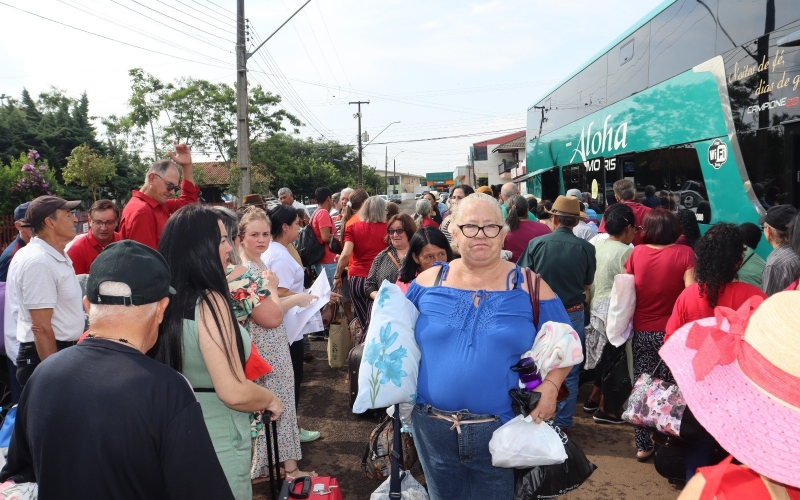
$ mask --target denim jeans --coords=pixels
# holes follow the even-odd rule
[[[564,382],[569,391],[569,395],[565,401],[557,404],[556,424],[563,429],[567,429],[571,428],[578,395],[580,365],[574,365]],[[573,329],[577,332],[581,340],[582,347],[585,345],[585,337],[584,314],[583,310],[568,313]]]
[[[323,268],[329,281],[329,285],[333,288],[333,281],[337,265],[337,263],[333,262],[335,263],[323,264],[318,263],[313,265],[314,268],[318,276],[322,274]]]
[[[469,500],[511,500],[514,496],[514,478],[512,469],[499,468],[493,467],[488,445],[494,431],[502,425],[498,417],[491,415],[475,415],[466,410],[451,412],[437,410],[427,404],[417,404],[412,412],[413,436],[418,455],[424,472],[431,500],[446,500],[450,499]],[[469,424],[461,424],[461,433],[452,427],[454,423],[432,417],[434,411],[442,416],[456,415],[463,421],[491,418],[492,422]]]

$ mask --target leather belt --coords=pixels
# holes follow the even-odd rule
[[[569,313],[579,311],[583,309],[583,303],[580,303],[568,308],[566,308],[566,312]]]

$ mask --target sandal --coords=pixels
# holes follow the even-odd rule
[[[298,468],[291,471],[287,470],[285,472],[285,479],[296,479],[300,477],[318,477],[318,475],[315,471],[307,472],[302,471]]]
[[[264,476],[262,477],[252,478],[251,480],[251,484],[258,484],[263,482],[267,482],[271,481],[269,476]],[[280,469],[280,479],[281,481],[285,479],[286,477],[286,472],[285,470],[282,466]]]
[[[650,452],[645,452],[641,451],[637,452],[636,458],[638,462],[643,463],[647,462],[653,455],[654,453],[654,449],[652,449],[648,451]]]

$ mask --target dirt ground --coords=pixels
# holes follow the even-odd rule
[[[338,478],[344,500],[365,500],[379,486],[379,482],[366,478],[360,469],[362,456],[371,430],[377,425],[378,419],[363,418],[352,414],[348,406],[348,390],[345,380],[346,369],[332,369],[327,365],[326,342],[311,342],[315,360],[305,364],[305,377],[299,407],[299,420],[302,427],[319,431],[323,434],[319,440],[303,445],[304,458],[300,463],[301,468]],[[598,425],[578,407],[573,428],[573,438],[583,449],[587,456],[598,468],[582,487],[562,498],[570,500],[640,499],[657,500],[674,500],[680,493],[656,472],[651,461],[643,464],[636,461],[632,427],[625,425]],[[254,489],[254,500],[269,500],[265,485],[258,485]],[[579,402],[585,400],[589,386],[582,387]],[[412,471],[419,477],[419,464]]]

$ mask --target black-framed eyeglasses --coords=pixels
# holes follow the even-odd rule
[[[166,180],[158,174],[154,172],[154,176],[155,175],[161,179],[165,184],[166,189],[169,191],[176,191],[176,192],[180,190],[180,187]]]
[[[30,228],[33,227],[29,224],[22,224],[21,223],[20,228]]]
[[[392,235],[399,235],[405,232],[405,229],[401,228],[397,229],[389,229],[387,230],[387,234]]]
[[[463,225],[458,225],[461,232],[468,238],[475,238],[481,230],[487,238],[494,238],[498,236],[503,227],[502,225],[490,224],[484,226],[480,226],[473,224],[465,224]]]

